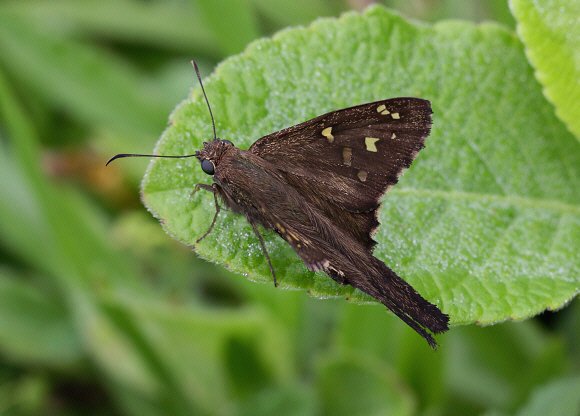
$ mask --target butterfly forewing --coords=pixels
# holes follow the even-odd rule
[[[370,235],[378,223],[374,214],[380,203],[380,198],[397,180],[402,171],[410,165],[430,131],[432,110],[429,101],[416,98],[396,98],[374,102],[329,113],[300,124],[266,136],[255,142],[250,151],[275,164],[276,168],[283,173],[290,184],[299,189],[307,190],[304,194],[331,218],[340,218],[341,226],[369,248],[374,244]]]

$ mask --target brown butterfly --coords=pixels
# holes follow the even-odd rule
[[[258,238],[276,283],[275,273],[257,225],[273,230],[291,245],[310,270],[323,271],[338,283],[352,286],[377,299],[423,337],[434,349],[437,345],[432,334],[448,330],[448,316],[418,294],[412,287],[372,254],[375,242],[371,237],[378,225],[377,213],[382,195],[397,182],[402,171],[410,166],[430,132],[432,111],[429,100],[409,97],[388,99],[331,112],[299,124],[268,135],[258,140],[247,150],[238,149],[230,141],[217,138],[213,116],[197,66],[193,63],[212,119],[214,140],[204,143],[203,149],[190,155],[174,156],[131,154],[117,154],[109,162],[118,158],[135,156],[184,158],[196,156],[200,161],[202,170],[213,178],[213,185],[197,184],[194,188],[213,192],[216,202],[216,212],[209,228],[198,242],[211,232],[218,216],[220,200],[231,210],[246,217]]]

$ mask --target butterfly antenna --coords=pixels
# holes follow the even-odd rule
[[[194,157],[198,156],[199,152],[197,150],[196,153],[188,155],[165,155],[143,154],[129,154],[125,153],[121,154],[118,154],[114,156],[107,161],[106,166],[108,165],[116,159],[132,157],[137,157],[160,158],[185,158]]]
[[[213,130],[214,140],[217,140],[217,137],[215,123],[213,115],[210,104],[205,91],[198,66],[194,59],[191,62],[194,68],[204,96],[210,115],[212,123]]]
[[[116,159],[132,157],[164,158],[185,158],[194,157],[198,156],[199,152],[188,155],[164,155],[142,154],[130,154],[126,153],[118,154],[114,156],[107,161],[106,165],[108,165]],[[209,101],[203,85],[199,69],[197,64],[193,59],[191,62],[195,70],[197,78],[200,84],[210,115],[212,123],[213,132],[214,140],[217,140],[217,136],[215,122]]]

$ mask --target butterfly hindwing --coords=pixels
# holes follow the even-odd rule
[[[260,139],[251,146],[250,151],[275,164],[276,168],[285,175],[287,181],[297,189],[303,189],[314,204],[331,218],[339,218],[341,227],[371,249],[374,244],[370,235],[378,224],[375,212],[380,204],[380,198],[397,180],[402,171],[410,165],[430,132],[432,111],[429,101],[416,98],[395,98],[361,105],[329,113],[289,128],[271,134]]]

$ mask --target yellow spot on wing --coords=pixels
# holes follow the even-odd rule
[[[344,147],[343,150],[343,160],[345,165],[347,166],[351,166],[352,162],[352,149],[348,147]]]
[[[365,182],[367,180],[368,172],[364,171],[365,170],[360,170],[357,175],[359,179],[361,182]]]
[[[324,129],[323,129],[321,133],[324,137],[326,137],[329,143],[331,143],[334,141],[334,137],[332,134],[332,127],[328,127]]]
[[[366,150],[370,152],[377,152],[376,142],[377,142],[381,139],[377,138],[369,137],[365,137],[365,140]]]
[[[400,117],[399,113],[395,112],[396,113],[391,113],[391,117],[394,119],[400,119]]]
[[[377,112],[383,115],[386,115],[390,113],[389,111],[384,104],[382,104],[377,107]]]

